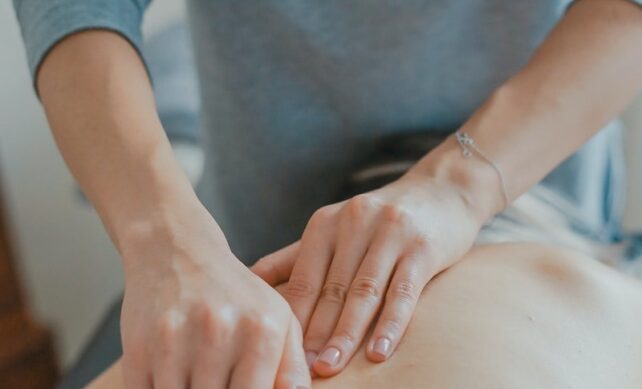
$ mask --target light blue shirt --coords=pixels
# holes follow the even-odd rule
[[[520,69],[559,19],[570,1],[550,0],[245,0],[191,0],[188,5],[200,84],[204,149],[207,153],[206,174],[198,193],[222,226],[239,256],[252,258],[296,239],[313,209],[332,201],[347,173],[365,159],[372,150],[376,139],[387,134],[429,129],[453,129],[462,124],[496,87]],[[579,227],[599,239],[610,240],[617,236],[623,201],[623,161],[617,123],[602,131],[545,179],[544,183],[566,197],[582,216]],[[58,40],[75,31],[97,28],[113,30],[126,38],[138,49],[141,43],[140,25],[147,0],[13,0],[22,29],[30,68],[34,75],[47,52]]]

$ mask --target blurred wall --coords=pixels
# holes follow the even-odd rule
[[[73,181],[55,147],[41,109],[32,91],[18,29],[10,1],[0,1],[0,157],[4,192],[17,242],[20,271],[36,316],[55,327],[64,363],[68,364],[73,359],[109,304],[122,290],[122,276],[118,257],[93,210],[79,201],[74,188]],[[642,229],[642,181],[639,173],[642,169],[642,153],[633,151],[642,145],[642,99],[627,114],[627,124],[636,130],[628,134],[629,159],[633,167],[628,171],[638,180],[630,180],[629,199],[633,200],[627,216],[627,225]],[[145,33],[154,31],[184,15],[183,2],[174,0],[155,0],[145,20]]]
[[[40,106],[32,90],[21,39],[11,1],[0,1],[0,165],[5,199],[17,244],[16,250],[20,260],[19,267],[28,298],[38,319],[55,327],[61,359],[65,365],[71,362],[109,304],[121,292],[123,283],[119,260],[94,211],[79,200],[73,181],[56,149]],[[174,0],[155,0],[146,17],[144,31],[150,33],[185,15],[183,2]]]

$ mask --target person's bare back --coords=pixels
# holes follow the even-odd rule
[[[531,244],[502,244],[479,247],[472,250],[462,262],[438,276],[423,292],[413,320],[397,352],[386,363],[376,364],[367,360],[362,348],[355,356],[344,371],[335,377],[314,381],[314,388],[438,388],[442,389],[467,388],[492,389],[511,388],[597,388],[632,389],[642,387],[642,333],[638,330],[642,317],[642,284],[618,273],[595,261],[568,251]],[[89,386],[93,389],[123,387],[120,366],[119,362]]]

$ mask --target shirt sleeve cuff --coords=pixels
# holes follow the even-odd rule
[[[140,47],[142,42],[141,25],[144,10],[148,2],[143,0],[13,0],[25,45],[30,72],[35,83],[39,68],[45,57],[56,44],[69,35],[83,30],[100,29],[109,30],[119,34],[132,44],[142,58]]]

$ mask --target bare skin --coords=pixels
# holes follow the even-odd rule
[[[280,268],[280,274],[292,275],[284,294],[304,329],[304,348],[315,372],[322,376],[331,376],[341,371],[364,338],[371,323],[376,320],[377,325],[368,339],[367,355],[373,361],[383,361],[392,355],[412,316],[419,293],[434,275],[457,262],[472,244],[481,225],[491,216],[507,205],[497,173],[481,158],[464,159],[455,139],[450,138],[416,164],[405,176],[383,188],[319,209],[312,217],[300,241],[298,253],[287,250],[274,253],[262,260],[261,276],[272,268]],[[577,2],[545,40],[525,67],[503,84],[459,130],[471,135],[479,147],[501,170],[509,202],[525,192],[623,110],[642,85],[642,8],[624,0],[583,0]],[[384,311],[378,318],[374,315],[382,306]]]
[[[61,40],[44,59],[36,80],[52,131],[68,166],[95,207],[121,255],[125,271],[125,296],[122,324],[125,380],[129,388],[170,387],[174,388],[219,386],[231,379],[231,388],[268,387],[275,381],[284,387],[310,385],[304,350],[320,355],[332,347],[340,354],[333,365],[319,359],[312,365],[317,374],[329,376],[339,373],[357,349],[381,305],[386,305],[367,347],[370,360],[381,361],[391,357],[412,317],[419,292],[434,275],[457,262],[473,241],[477,228],[504,205],[496,172],[480,159],[463,159],[457,144],[450,139],[419,162],[404,179],[380,190],[319,211],[311,221],[297,250],[281,250],[262,263],[261,277],[269,277],[265,270],[277,267],[294,280],[282,297],[241,265],[230,250],[223,232],[199,201],[173,155],[157,115],[147,74],[135,50],[117,34],[105,31],[84,31]],[[642,84],[642,10],[626,0],[581,0],[571,9],[523,69],[498,88],[461,129],[471,134],[479,145],[503,169],[511,200],[528,189],[626,107]],[[324,285],[335,283],[340,296],[350,295],[351,299],[328,309],[320,302]],[[349,293],[362,269],[370,270],[368,293]],[[380,234],[381,219],[404,220]],[[378,353],[374,343],[382,337],[390,341],[385,353]],[[366,261],[365,253],[379,248],[388,253]],[[334,281],[329,276],[344,269],[348,276]],[[191,344],[209,339],[208,347],[193,348]],[[363,298],[371,300],[367,309],[358,309]],[[409,300],[400,290],[414,290]],[[441,230],[458,232],[446,235],[434,233]],[[224,373],[213,375],[211,366]],[[258,334],[247,340],[245,333]]]
[[[642,334],[639,330],[639,323],[642,318],[642,283],[622,275],[589,258],[583,257],[573,252],[531,244],[522,243],[484,246],[473,249],[461,262],[438,276],[422,293],[415,315],[395,355],[386,364],[375,364],[367,360],[363,344],[341,374],[331,378],[313,380],[313,388],[441,388],[445,389],[466,388],[494,389],[511,388],[606,388],[633,389],[642,386]],[[92,389],[123,389],[121,366],[119,361],[91,385]]]

